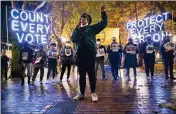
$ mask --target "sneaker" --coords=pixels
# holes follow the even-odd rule
[[[40,80],[40,84],[43,84],[42,80],[41,82]]]
[[[24,82],[22,82],[21,85],[24,85]]]
[[[119,79],[117,75],[116,80],[118,80]]]
[[[85,99],[85,96],[81,94],[79,94],[72,99],[76,101]]]
[[[98,97],[96,93],[92,93],[91,95],[93,103],[94,102],[98,101]]]

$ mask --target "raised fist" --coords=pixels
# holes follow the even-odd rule
[[[104,5],[101,5],[101,12],[105,11],[105,9]]]

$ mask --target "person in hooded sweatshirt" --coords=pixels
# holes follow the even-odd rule
[[[56,48],[56,43],[50,43],[50,48],[47,53],[48,61],[48,69],[47,78],[46,85],[48,82],[49,78],[51,74],[51,70],[52,72],[52,82],[54,83],[55,82],[54,77],[55,79],[56,72],[57,60],[59,57],[59,55]]]
[[[154,45],[153,45],[151,37],[147,37],[145,44],[144,42],[143,56],[145,67],[145,71],[148,78],[148,80],[150,80],[149,73],[151,73],[151,80],[155,79],[153,78],[154,74],[154,70],[155,60],[155,54]]]
[[[122,46],[120,45],[116,42],[116,38],[114,37],[112,37],[112,43],[108,46],[107,50],[109,62],[110,62],[112,71],[112,75],[114,79],[114,80],[118,80],[119,74],[118,70],[121,64],[121,54],[123,50],[122,51]]]
[[[97,76],[97,72],[99,64],[100,64],[101,68],[102,76],[102,80],[107,80],[107,78],[105,76],[104,63],[104,57],[106,54],[106,50],[105,46],[101,45],[100,39],[97,39],[97,48],[96,61],[95,68],[96,78]]]
[[[9,59],[5,53],[5,50],[2,50],[1,61],[1,78],[4,78],[2,76],[6,77],[5,78],[6,81],[8,79],[7,75],[8,71],[8,63]]]
[[[27,74],[28,80],[28,84],[30,84],[30,81],[32,73],[32,63],[33,55],[33,51],[29,46],[28,42],[26,40],[23,45],[23,47],[21,51],[20,52],[20,57],[19,62],[21,69],[22,75],[21,79],[22,81],[21,85],[24,85],[25,69],[27,68]]]
[[[128,42],[125,46],[124,51],[125,60],[124,61],[124,66],[126,69],[126,74],[128,78],[129,81],[131,81],[130,74],[130,68],[133,68],[134,75],[134,79],[136,80],[137,72],[136,73],[137,63],[137,54],[138,52],[137,45],[133,43],[133,39],[131,37],[130,39],[129,37]]]
[[[170,41],[169,37],[167,37],[166,39],[165,37],[163,44],[162,44],[160,49],[162,56],[162,58],[164,63],[165,77],[167,81],[169,79],[168,72],[168,68],[170,71],[170,79],[175,80],[176,79],[173,74],[173,69],[174,59],[173,61],[174,58],[175,44]]]
[[[91,20],[91,16],[85,13],[81,16],[79,24],[76,27],[73,32],[71,39],[73,43],[76,43],[76,49],[77,47],[76,56],[76,61],[79,71],[80,79],[79,77],[80,94],[73,98],[75,100],[81,100],[85,98],[86,77],[86,72],[88,73],[89,79],[90,84],[92,101],[98,101],[98,97],[96,93],[95,94],[96,86],[95,68],[96,54],[96,38],[95,36],[103,30],[107,25],[107,17],[104,6],[101,6],[101,13],[102,21],[96,24],[90,26]]]
[[[39,44],[38,46],[39,50],[35,52],[34,57],[35,62],[34,63],[34,71],[32,81],[32,83],[33,85],[36,78],[38,72],[40,69],[40,84],[44,83],[41,81],[43,81],[44,71],[44,66],[46,59],[46,52],[45,52],[42,44]]]
[[[68,70],[67,75],[67,82],[70,82],[69,77],[70,77],[71,65],[72,58],[74,53],[72,48],[70,44],[70,41],[67,41],[65,46],[62,48],[61,47],[60,55],[62,62],[62,69],[60,77],[60,82],[62,82],[63,76],[65,72],[65,71],[67,67],[67,72]]]

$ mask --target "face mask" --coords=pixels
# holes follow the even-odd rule
[[[100,42],[97,42],[97,45],[100,45]]]
[[[69,47],[70,45],[70,43],[66,43],[66,46]]]

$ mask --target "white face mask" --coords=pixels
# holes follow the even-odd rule
[[[88,23],[84,25],[81,24],[81,27],[84,27],[88,25]]]
[[[100,42],[96,42],[98,46],[99,44],[100,46]]]
[[[66,43],[66,46],[69,47],[70,45],[70,43]]]

